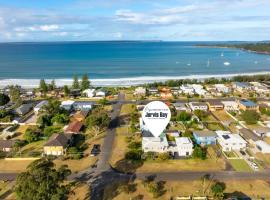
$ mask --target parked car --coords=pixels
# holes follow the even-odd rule
[[[101,151],[100,148],[100,144],[94,144],[92,149],[90,153],[90,156],[97,156],[100,152]]]

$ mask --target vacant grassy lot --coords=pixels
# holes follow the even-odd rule
[[[240,197],[245,197],[247,196],[253,199],[260,199],[261,196],[269,200],[270,196],[270,187],[269,182],[257,180],[252,181],[228,181],[224,182],[226,186],[225,192],[227,197],[231,197],[236,195],[236,194]],[[171,197],[176,197],[194,195],[196,196],[203,195],[203,186],[202,181],[199,180],[195,181],[166,181],[165,187],[166,193],[162,196],[156,199],[160,200],[167,199],[171,199]],[[134,197],[139,195],[139,194],[143,196],[143,199],[153,199],[152,195],[144,187],[140,180],[135,181],[136,187],[136,191],[132,193],[128,194],[122,192],[111,199],[115,200],[130,199]],[[207,181],[205,185],[206,195],[212,195],[210,190],[211,186],[211,182]],[[108,195],[112,193],[108,192],[112,190],[113,185],[110,185],[111,188],[107,188],[105,191]],[[115,188],[114,189],[115,192]]]
[[[219,120],[224,122],[225,123],[235,122],[234,121],[234,119],[233,119],[223,110],[219,111],[216,111],[212,112]]]
[[[116,129],[116,136],[114,141],[113,148],[110,160],[110,162],[112,165],[113,166],[115,165],[117,161],[124,159],[125,153],[127,150],[127,145],[128,145],[126,141],[127,132],[128,132],[126,127],[120,127]]]
[[[32,162],[34,161],[30,160],[14,161],[12,161],[2,160],[1,158],[0,163],[0,171],[3,173],[19,173],[25,171],[28,165]]]
[[[126,115],[132,113],[134,110],[135,112],[136,107],[135,104],[126,104],[122,105],[120,113],[120,115]]]
[[[269,169],[270,167],[270,154],[266,154],[258,153],[257,152],[256,157],[258,160],[263,162],[265,167]]]
[[[225,130],[223,126],[221,126],[223,125],[218,122],[213,122],[215,123],[205,123],[207,128],[208,129],[214,131],[221,130]]]
[[[28,157],[32,157],[41,156],[41,155],[43,151],[43,146],[46,142],[46,140],[42,140],[35,142],[25,145],[22,149],[21,147],[20,153],[17,153],[18,156]]]
[[[229,160],[228,160],[232,166],[236,171],[245,172],[251,172],[252,170],[248,164],[247,164],[245,160],[241,159],[231,159]]]
[[[88,184],[84,183],[80,183],[76,184],[73,188],[72,187],[70,193],[68,197],[68,200],[85,200],[90,199],[90,188]]]
[[[206,170],[213,171],[224,170],[225,168],[225,164],[224,160],[220,159],[216,160],[217,159],[209,159],[211,158],[204,160],[195,159],[177,160],[160,161],[162,162],[156,161],[147,161],[141,166],[143,167],[138,168],[138,172],[161,172],[180,171],[208,171]]]

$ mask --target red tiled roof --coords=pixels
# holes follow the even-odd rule
[[[68,126],[65,131],[67,133],[79,133],[83,125],[81,122],[75,120],[71,122],[70,122]]]

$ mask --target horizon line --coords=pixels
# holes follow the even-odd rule
[[[69,40],[57,41],[51,40],[53,41],[11,41],[1,42],[0,40],[0,44],[15,43],[71,43],[88,42],[270,42],[270,40],[192,40],[194,41],[190,40]]]

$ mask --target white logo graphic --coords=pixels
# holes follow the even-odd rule
[[[169,108],[165,103],[158,101],[154,101],[149,103],[145,106],[145,107],[143,111],[142,118],[146,126],[149,130],[155,137],[159,137],[160,135],[164,130],[169,122],[171,117],[171,113]]]

